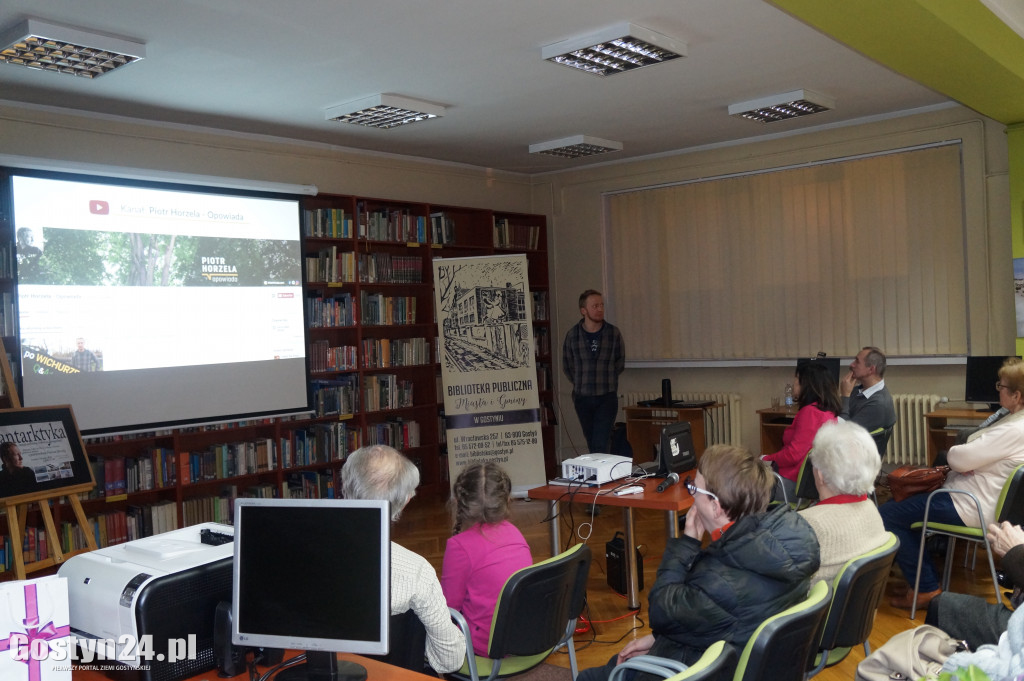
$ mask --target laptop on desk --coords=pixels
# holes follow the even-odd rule
[[[666,425],[662,430],[658,454],[655,461],[637,464],[644,471],[657,477],[667,477],[671,473],[675,473],[681,477],[687,472],[696,468],[696,459],[690,422],[676,422]]]

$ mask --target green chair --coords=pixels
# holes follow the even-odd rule
[[[949,589],[956,539],[960,539],[985,545],[997,604],[1002,602],[992,551],[987,538],[986,528],[970,527],[933,522],[929,522],[930,507],[933,497],[938,494],[960,494],[968,496],[976,507],[978,517],[984,519],[980,503],[974,495],[964,490],[941,488],[930,493],[927,499],[923,521],[911,525],[911,529],[921,529],[922,533],[910,613],[910,619],[916,618],[916,603],[919,590],[921,569],[924,558],[926,540],[929,536],[940,535],[949,537],[947,547],[941,587],[944,592]],[[1019,524],[1024,520],[1024,464],[1014,469],[1004,484],[995,509],[995,519],[997,523],[1008,521]]]
[[[539,665],[559,646],[567,646],[573,680],[578,672],[573,639],[577,618],[583,610],[592,552],[586,544],[579,544],[556,556],[519,570],[511,575],[502,588],[493,616],[487,656],[474,655],[470,627],[460,612],[450,608],[452,617],[464,634],[467,647],[467,659],[461,669],[447,676],[475,681],[485,678],[489,681],[521,673]]]
[[[696,663],[688,666],[675,660],[655,656],[643,655],[632,658],[616,666],[609,677],[609,681],[618,681],[627,669],[631,669],[661,677],[668,681],[726,681],[731,679],[737,658],[737,650],[722,639],[711,645]]]
[[[790,504],[796,510],[801,510],[815,504],[819,499],[819,494],[814,481],[813,470],[813,466],[810,460],[810,451],[802,462],[796,483],[796,501]]]
[[[899,544],[897,537],[890,532],[886,542],[874,549],[852,559],[843,566],[833,582],[833,595],[826,617],[814,668],[807,674],[807,678],[815,676],[826,667],[836,664],[844,659],[853,646],[863,644],[866,657],[870,652],[868,641],[873,625],[876,611],[884,595],[886,584]]]
[[[830,603],[828,585],[820,579],[811,589],[805,600],[765,620],[755,631],[744,647],[732,681],[803,681],[819,642],[826,611]]]
[[[875,442],[880,458],[884,459],[887,449],[888,444],[890,441],[894,430],[894,426],[890,426],[884,428],[880,427],[873,430],[869,433]]]

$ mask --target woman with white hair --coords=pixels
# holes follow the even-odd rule
[[[819,570],[810,583],[822,578],[831,585],[842,566],[852,558],[881,546],[887,540],[887,534],[875,503],[868,498],[882,464],[874,440],[862,426],[848,420],[823,425],[816,434],[809,457],[820,502],[800,513],[814,530],[819,542],[821,563]]]

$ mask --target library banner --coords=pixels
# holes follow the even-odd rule
[[[530,295],[525,254],[460,258],[438,258],[433,261],[442,384],[450,479],[452,483],[463,469],[471,464],[492,461],[499,463],[511,477],[514,495],[524,495],[527,489],[546,483],[544,465]]]

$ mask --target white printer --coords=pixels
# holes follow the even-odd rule
[[[219,602],[232,600],[233,527],[216,523],[205,523],[74,556],[61,566],[57,574],[68,579],[71,630],[86,645],[102,651],[107,660],[138,669],[140,681],[177,681],[215,668],[213,636],[216,606]]]

